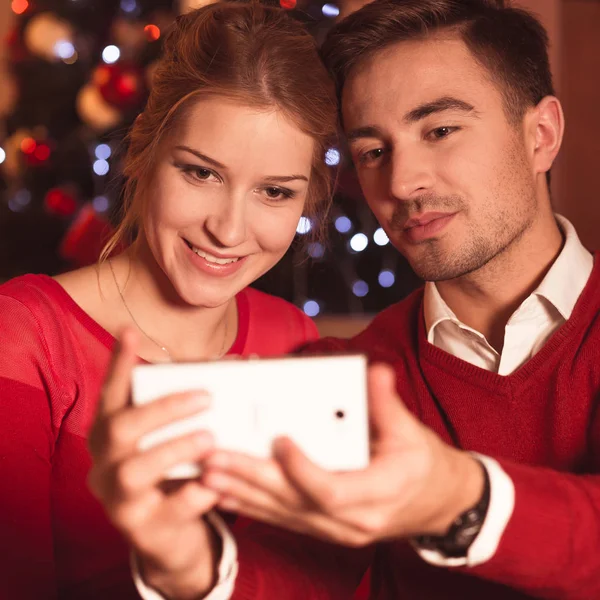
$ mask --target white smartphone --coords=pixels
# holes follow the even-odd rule
[[[369,435],[367,401],[367,364],[364,354],[229,360],[195,363],[177,363],[135,366],[132,378],[133,404],[140,405],[177,392],[204,390],[211,395],[211,406],[198,414],[162,427],[142,438],[139,447],[148,448],[173,438],[199,430],[211,430],[218,447],[264,458],[270,457],[274,439],[283,435],[290,437],[314,463],[329,471],[344,471],[364,469],[369,463]],[[197,464],[184,464],[171,469],[165,477],[178,479],[198,477],[201,471]]]

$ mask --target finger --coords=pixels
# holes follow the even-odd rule
[[[369,415],[373,436],[373,440],[378,446],[390,444],[396,446],[400,443],[404,448],[417,440],[423,426],[406,407],[398,395],[396,387],[396,374],[389,365],[377,364],[369,367],[368,378],[369,406]]]
[[[107,375],[102,391],[97,411],[97,417],[106,417],[125,407],[129,403],[131,371],[138,361],[137,356],[138,340],[137,333],[129,327],[122,331],[115,345]]]
[[[214,439],[208,432],[201,432],[172,440],[156,446],[143,452],[139,452],[121,463],[113,469],[112,476],[106,476],[106,472],[100,469],[94,470],[90,475],[90,486],[102,497],[111,502],[129,502],[143,495],[163,482],[169,469],[178,465],[193,462],[199,462],[214,448]]]
[[[162,504],[160,513],[163,515],[165,520],[175,519],[181,522],[186,522],[204,515],[216,506],[220,498],[219,494],[213,490],[209,489],[196,480],[192,480],[182,485],[179,489],[168,496]]]
[[[207,470],[202,474],[202,483],[219,494],[235,498],[239,501],[268,509],[274,510],[278,507],[285,507],[286,510],[297,511],[306,508],[305,503],[300,495],[294,494],[282,501],[280,497],[243,479],[227,473],[219,471]]]
[[[194,415],[210,406],[210,397],[204,392],[183,392],[164,397],[150,403],[140,406],[130,407],[124,410],[101,423],[90,439],[89,443],[92,454],[99,460],[114,462],[122,460],[131,454],[137,452],[140,440],[145,435],[161,427]]]
[[[371,541],[367,534],[343,523],[335,521],[325,515],[314,512],[300,512],[290,511],[281,506],[271,506],[242,501],[238,498],[227,496],[222,496],[217,505],[220,509],[238,514],[256,521],[262,522],[302,534],[312,536],[330,542],[352,546],[360,546],[365,545]]]
[[[278,463],[271,459],[266,460],[249,456],[241,453],[217,450],[204,463],[207,475],[213,472],[225,474],[243,481],[252,487],[260,489],[274,497],[280,502],[290,507],[297,507],[304,504],[304,498],[295,487],[291,485]]]

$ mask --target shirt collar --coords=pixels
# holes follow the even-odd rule
[[[593,266],[593,258],[591,253],[582,245],[572,224],[564,217],[556,215],[557,222],[565,236],[565,242],[562,250],[543,280],[532,294],[543,297],[554,306],[565,320],[569,319],[574,307],[590,276]],[[454,313],[442,298],[434,282],[426,282],[424,290],[424,315],[428,341],[432,343],[434,331],[438,324],[444,321],[452,321],[461,327],[478,333],[460,322]]]

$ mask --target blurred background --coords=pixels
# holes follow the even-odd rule
[[[27,272],[54,274],[93,262],[119,216],[121,183],[119,171],[123,136],[144,104],[154,63],[161,54],[161,38],[177,14],[201,6],[205,0],[0,0],[0,282]],[[256,287],[290,300],[315,319],[323,334],[350,335],[364,327],[373,314],[410,293],[420,282],[390,243],[363,202],[348,162],[340,148],[331,148],[325,160],[341,181],[328,227],[329,244],[310,244],[307,254],[303,239],[312,224],[303,218],[298,226],[298,242],[276,268],[256,283]],[[554,81],[566,113],[567,129],[562,151],[553,171],[553,198],[556,210],[572,220],[586,246],[592,250],[599,248],[600,201],[595,171],[600,155],[600,0],[522,0],[513,3],[536,12],[550,33]],[[282,6],[305,23],[319,41],[335,21],[360,7],[365,0],[280,0]]]

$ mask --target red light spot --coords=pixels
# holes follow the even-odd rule
[[[17,14],[18,15],[22,14],[29,8],[29,4],[28,0],[13,0],[11,5],[13,12]]]
[[[29,137],[25,137],[22,141],[20,146],[23,153],[28,154],[32,154],[36,149],[37,145],[34,139]]]
[[[37,160],[42,161],[46,161],[50,156],[50,147],[44,144],[39,144],[36,148],[34,152],[34,156]]]
[[[148,41],[152,42],[157,41],[160,37],[161,33],[159,27],[153,24],[148,24],[144,29]]]
[[[282,8],[287,10],[291,10],[295,8],[297,3],[296,0],[280,0],[280,4]]]

